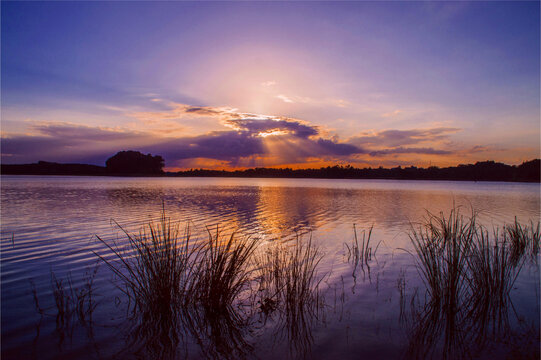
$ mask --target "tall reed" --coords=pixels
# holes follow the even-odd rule
[[[318,320],[324,301],[319,286],[324,277],[318,274],[317,268],[323,256],[322,252],[312,243],[312,237],[304,243],[298,235],[293,244],[280,244],[268,249],[264,256],[259,269],[260,289],[264,289],[260,298],[261,308],[263,312],[279,311],[282,327],[285,332],[292,352],[301,357],[306,356],[313,341],[311,330],[314,320]]]
[[[540,229],[541,223],[538,221],[536,226],[531,220],[530,225],[521,225],[515,216],[515,222],[511,225],[504,226],[504,236],[509,243],[511,248],[511,258],[513,262],[518,263],[520,259],[523,255],[527,254],[534,259],[536,258],[539,252],[541,234]]]
[[[465,291],[464,280],[467,275],[467,257],[476,233],[475,214],[467,218],[460,214],[459,210],[455,208],[450,211],[448,218],[441,212],[439,216],[429,213],[423,225],[416,229],[412,226],[410,238],[417,254],[417,267],[430,295],[430,299],[442,307],[443,311],[456,312],[457,301]]]
[[[257,240],[252,238],[235,236],[235,232],[226,238],[222,237],[217,227],[214,235],[208,229],[208,240],[199,254],[199,263],[195,269],[196,276],[190,288],[191,293],[197,301],[209,311],[214,312],[224,311],[232,305],[242,291],[246,289],[251,279],[251,271],[249,261],[256,247]]]
[[[461,216],[458,209],[453,208],[448,217],[442,213],[438,216],[429,213],[424,223],[417,229],[412,226],[410,237],[416,254],[417,268],[421,278],[426,285],[427,299],[420,312],[412,311],[416,319],[410,349],[410,353],[419,358],[427,357],[437,343],[442,340],[443,358],[449,358],[469,356],[467,352],[483,343],[489,336],[504,335],[508,326],[508,310],[511,301],[509,295],[515,281],[525,260],[524,255],[529,252],[533,254],[538,242],[538,228],[523,226],[516,221],[514,225],[504,227],[503,236],[499,237],[497,229],[491,239],[487,230],[476,223],[476,214],[472,211],[472,216],[468,218]]]
[[[42,316],[55,317],[56,323],[56,333],[59,337],[59,345],[62,346],[65,336],[71,337],[75,328],[80,325],[86,328],[88,336],[92,338],[93,313],[97,305],[95,298],[94,280],[98,269],[98,263],[92,271],[84,274],[82,286],[75,286],[70,272],[65,278],[59,278],[52,270],[50,274],[51,291],[54,302],[54,306],[41,307],[38,293],[33,280],[29,280],[36,310]],[[37,326],[39,331],[40,320]]]
[[[113,272],[122,282],[121,290],[126,293],[134,305],[134,310],[150,311],[156,314],[176,312],[178,307],[182,302],[185,284],[191,272],[190,261],[194,254],[190,242],[190,232],[188,226],[181,239],[179,226],[172,224],[163,211],[159,224],[149,223],[147,228],[141,229],[138,235],[131,234],[118,224],[117,225],[124,233],[128,241],[127,247],[122,247],[115,243],[111,244],[97,236],[98,240],[106,246],[114,255],[114,260],[110,260],[97,253],[95,253]]]
[[[510,292],[522,266],[523,261],[517,264],[517,260],[514,256],[512,248],[504,236],[501,242],[496,231],[492,241],[489,237],[488,231],[480,229],[472,247],[470,256],[468,257],[470,297],[466,316],[469,320],[470,331],[477,344],[483,344],[489,332],[493,334],[504,332],[509,329],[508,310],[510,302]]]
[[[276,246],[262,257],[256,255],[258,239],[238,236],[235,232],[225,237],[217,227],[215,232],[207,227],[208,241],[191,242],[189,227],[181,237],[178,226],[173,226],[163,211],[159,224],[151,223],[137,235],[133,235],[117,224],[128,240],[123,246],[97,238],[113,256],[95,254],[107,264],[120,281],[118,285],[130,301],[133,318],[137,320],[132,335],[131,347],[140,348],[138,352],[142,357],[153,352],[163,358],[174,358],[176,349],[185,331],[193,337],[205,356],[215,358],[242,358],[251,347],[245,338],[246,330],[256,310],[267,315],[278,309],[280,327],[287,333],[289,343],[299,351],[306,352],[311,342],[310,326],[314,317],[318,317],[322,304],[319,286],[322,279],[316,269],[322,257],[321,253],[312,243],[311,237],[307,244],[299,239],[293,244]],[[261,305],[254,309],[256,303]]]
[[[350,245],[346,243],[344,244],[347,250],[347,260],[353,264],[352,276],[355,282],[357,277],[356,274],[358,268],[360,267],[364,275],[366,266],[368,273],[370,277],[370,268],[369,261],[371,261],[373,256],[375,256],[381,242],[381,240],[373,251],[372,247],[370,245],[371,235],[373,230],[373,226],[369,228],[368,234],[364,229],[362,232],[362,240],[360,243],[357,233],[357,229],[354,223],[354,238]]]

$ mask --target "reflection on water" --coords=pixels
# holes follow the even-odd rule
[[[193,308],[185,314],[177,333],[171,333],[173,327],[161,321],[158,328],[142,317],[126,322],[125,311],[129,307],[111,281],[111,273],[102,266],[94,280],[96,310],[93,314],[90,330],[73,317],[69,331],[56,326],[56,316],[39,315],[28,279],[33,280],[40,307],[55,315],[57,306],[50,276],[52,270],[58,279],[66,279],[71,272],[73,289],[85,289],[84,272],[95,264],[94,251],[104,250],[94,235],[122,243],[122,234],[111,222],[112,218],[131,232],[152,219],[157,219],[164,203],[171,218],[192,226],[194,234],[205,236],[205,226],[219,225],[225,231],[238,230],[255,238],[264,246],[278,242],[292,244],[298,235],[313,236],[313,242],[326,254],[318,266],[321,272],[330,274],[322,284],[326,300],[323,323],[300,327],[311,357],[317,358],[400,357],[412,342],[428,346],[415,346],[416,352],[429,347],[430,340],[446,328],[458,337],[452,343],[465,345],[467,336],[479,336],[474,343],[493,342],[493,334],[508,333],[517,341],[510,345],[497,344],[503,358],[516,351],[517,343],[539,339],[539,272],[537,266],[524,265],[508,298],[497,307],[482,302],[465,312],[454,311],[455,318],[441,319],[441,313],[425,302],[422,282],[412,268],[412,257],[400,249],[413,250],[407,235],[411,222],[419,221],[427,210],[437,213],[455,205],[480,210],[479,221],[488,227],[505,223],[538,221],[540,216],[539,184],[532,184],[287,179],[146,179],[16,176],[2,176],[1,270],[2,294],[2,356],[6,358],[109,357],[115,354],[142,356],[151,352],[165,357],[182,358],[188,353],[209,357],[254,357],[265,358],[302,356],[303,350],[291,356],[287,331],[277,334],[272,320],[238,324],[226,316],[212,319],[199,308]],[[371,248],[381,241],[376,258],[357,263],[356,270],[346,260],[346,247],[354,238],[353,223],[360,229],[373,228]],[[494,353],[480,353],[480,357],[492,357]]]
[[[417,270],[426,288],[426,298],[418,306],[414,306],[417,293],[412,297],[410,342],[407,353],[408,357],[422,359],[440,357],[446,359],[474,357],[478,351],[501,340],[514,331],[522,332],[521,325],[514,329],[510,322],[509,311],[514,308],[510,295],[511,291],[524,263],[532,259],[524,252],[517,258],[517,251],[513,250],[519,244],[526,244],[525,248],[532,249],[535,257],[540,239],[539,232],[516,223],[511,227],[505,227],[503,231],[494,230],[492,237],[484,227],[477,224],[474,213],[469,217],[464,217],[458,209],[452,209],[447,217],[443,212],[439,215],[429,214],[424,224],[418,229],[412,229],[411,237],[416,253]],[[404,321],[405,296],[405,279],[399,281],[401,318]]]

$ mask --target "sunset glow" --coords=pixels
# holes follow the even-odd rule
[[[265,3],[227,2],[221,3],[167,2],[151,3],[95,2],[2,3],[2,162],[8,164],[44,161],[85,163],[103,165],[106,159],[121,149],[163,155],[168,170],[198,167],[225,169],[260,166],[304,168],[340,164],[359,166],[445,166],[493,159],[515,165],[540,156],[540,113],[539,2],[423,2]]]

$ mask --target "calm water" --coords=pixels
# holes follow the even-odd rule
[[[516,217],[522,224],[540,220],[540,184],[366,180],[165,178],[138,178],[2,176],[1,191],[2,218],[1,222],[2,358],[81,358],[142,357],[135,351],[131,351],[129,327],[125,320],[125,301],[106,266],[99,266],[94,284],[97,304],[92,329],[76,324],[64,330],[57,328],[54,313],[54,299],[51,288],[51,271],[60,279],[70,275],[74,287],[80,286],[85,273],[93,270],[97,262],[95,252],[107,254],[95,234],[108,241],[124,242],[125,238],[113,220],[132,233],[143,225],[158,218],[164,204],[168,217],[190,226],[194,235],[205,235],[206,227],[214,229],[218,226],[225,232],[236,230],[257,238],[263,244],[294,239],[297,234],[306,239],[311,235],[314,242],[325,254],[318,273],[325,274],[325,315],[308,330],[306,358],[400,358],[412,355],[406,351],[415,341],[413,306],[424,298],[424,289],[414,264],[408,232],[412,223],[421,221],[427,210],[436,214],[458,205],[466,215],[473,209],[478,210],[480,222],[489,228],[513,222]],[[513,289],[505,335],[469,352],[472,357],[491,358],[508,358],[539,353],[539,266],[529,261],[523,267]],[[290,340],[266,326],[245,329],[245,339],[252,349],[245,354],[249,358],[294,357],[300,355],[289,350]],[[359,233],[373,226],[372,243],[377,252],[368,269],[354,269],[345,256],[345,243],[351,243],[354,223]],[[179,351],[179,357],[199,358],[203,356],[196,342],[186,339]],[[40,307],[47,310],[42,316],[37,312],[32,289],[34,283]],[[442,355],[436,350],[432,355],[437,358]]]

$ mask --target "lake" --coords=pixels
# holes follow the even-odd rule
[[[423,317],[427,295],[409,235],[429,213],[437,215],[442,211],[447,215],[454,206],[465,216],[477,212],[477,221],[490,231],[516,220],[526,225],[540,221],[540,184],[487,182],[293,179],[205,178],[139,178],[40,176],[1,176],[1,291],[2,359],[103,358],[139,358],[160,353],[165,345],[146,347],[141,337],[134,337],[133,325],[127,313],[130,306],[110,268],[99,260],[96,253],[108,259],[115,258],[96,235],[108,243],[127,244],[125,232],[136,233],[150,221],[158,222],[162,211],[183,229],[188,225],[195,242],[204,239],[208,231],[252,237],[263,248],[277,243],[292,244],[297,240],[312,243],[323,255],[317,269],[322,302],[316,315],[293,334],[276,319],[263,320],[252,314],[249,322],[229,334],[225,340],[214,334],[198,339],[187,332],[176,342],[171,356],[176,358],[239,357],[268,359],[301,357],[322,359],[391,358],[441,358],[449,354],[449,345],[461,348],[460,357],[492,358],[539,357],[540,282],[539,255],[523,261],[514,270],[517,277],[504,307],[500,306],[498,316],[488,315],[488,330],[478,328],[439,329],[437,322]],[[59,322],[52,276],[75,289],[81,289],[94,270],[92,322],[83,323],[74,316]],[[373,227],[370,239],[371,258],[357,266],[347,256],[355,235],[354,227],[359,240]],[[430,336],[420,335],[419,324],[434,332]]]

